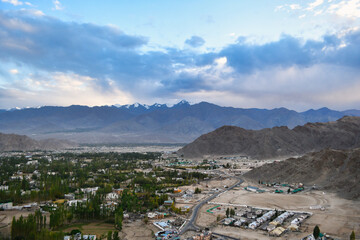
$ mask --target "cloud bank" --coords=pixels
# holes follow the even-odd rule
[[[269,108],[283,106],[302,110],[310,107],[357,108],[360,103],[358,93],[360,89],[360,29],[354,29],[338,34],[324,36],[321,40],[305,40],[284,34],[279,40],[262,44],[249,44],[244,37],[218,51],[197,52],[187,49],[165,48],[155,51],[144,51],[149,41],[146,37],[126,34],[116,27],[63,21],[30,11],[20,11],[0,11],[0,65],[0,108],[13,107],[13,104],[22,105],[50,104],[54,105],[79,104],[99,105],[104,104],[126,103],[136,100],[150,103],[156,101],[169,102],[184,98],[194,101],[206,100],[220,104],[244,107],[264,107]],[[205,45],[205,40],[197,36],[193,36],[184,42],[194,48]],[[87,96],[88,91],[93,97]],[[79,94],[83,95],[80,102]]]

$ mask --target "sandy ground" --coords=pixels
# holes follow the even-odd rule
[[[324,193],[320,191],[313,191],[304,193],[294,194],[253,193],[243,190],[232,190],[214,199],[213,202],[238,204],[241,205],[247,205],[255,207],[272,208],[311,212],[314,214],[305,221],[301,228],[301,233],[292,233],[284,235],[283,239],[290,239],[294,238],[298,239],[312,232],[313,228],[318,225],[323,233],[327,233],[334,236],[344,239],[348,238],[352,230],[355,230],[356,235],[360,235],[360,201],[351,201],[343,199],[331,193]],[[267,235],[263,235],[262,231],[243,230],[238,228],[218,226],[213,231],[224,231],[234,234],[243,239],[266,239]],[[216,221],[216,214],[206,213],[206,210],[215,205],[205,205],[200,212],[197,222],[200,226],[208,226],[212,224]],[[326,207],[326,211],[314,210],[310,210],[310,206],[319,205]]]
[[[25,217],[26,217],[30,214],[34,214],[34,212],[32,211],[1,211],[0,214],[0,233],[4,236],[10,236],[11,232],[11,223],[13,219],[14,215],[15,216],[17,220],[21,215]],[[47,217],[48,219],[48,216]]]
[[[74,229],[78,229],[84,234],[96,235],[99,237],[101,236],[106,237],[109,231],[115,232],[114,231],[116,230],[113,224],[106,223],[102,222],[90,222],[92,223],[78,224],[74,223],[74,225],[63,229],[62,231],[66,233],[67,232],[72,232],[70,231]]]
[[[227,179],[220,179],[205,181],[201,182],[197,187],[198,187],[205,190],[210,190],[214,188],[219,188],[224,189],[224,186],[230,186],[234,184],[238,180],[230,178],[225,178]]]
[[[209,208],[216,206],[214,205],[208,205],[206,204],[200,208],[197,219],[196,224],[202,227],[216,226],[214,225],[216,225],[217,218],[217,214],[214,214],[206,212]]]
[[[241,230],[238,228],[221,226],[217,226],[217,227],[211,230],[216,233],[217,233],[236,238],[241,238],[241,240],[257,240],[270,239],[274,239],[276,238],[272,238],[266,235],[265,232],[259,231],[253,231],[249,230],[249,231],[241,229]]]
[[[220,189],[224,189],[224,186],[229,186],[233,185],[236,181],[235,179],[216,179],[214,180],[210,180],[187,186],[183,186],[179,187],[182,191],[183,192],[187,192],[185,191],[190,190],[195,191],[196,187],[197,188],[201,189],[202,193],[198,194],[193,194],[193,198],[187,198],[177,197],[176,200],[176,207],[189,206],[193,207],[192,206],[210,195],[206,194],[216,188]]]
[[[235,238],[239,238],[242,240],[275,240],[273,239],[280,240],[291,240],[295,239],[299,240],[307,234],[296,233],[286,234],[280,237],[270,237],[266,232],[262,231],[245,230],[237,228],[231,227],[221,226],[217,226],[217,227],[213,229],[213,232],[226,235],[226,236],[230,236]]]
[[[135,240],[139,239],[144,240],[152,240],[154,239],[153,234],[161,230],[156,227],[150,222],[146,225],[142,220],[138,220],[130,223],[123,223],[123,229],[120,235],[120,238],[124,240]]]
[[[178,187],[183,191],[185,191],[189,189],[195,191],[196,188],[202,189],[200,190],[204,191],[211,190],[214,188],[219,188],[224,189],[224,187],[225,185],[230,186],[236,182],[238,180],[230,178],[225,178],[227,179],[213,179],[205,181],[203,181],[199,183],[188,186],[184,186]]]
[[[255,193],[249,192],[245,190],[239,190],[235,191],[230,191],[214,199],[213,202],[230,203],[234,204],[255,206],[259,207],[268,208],[287,209],[292,210],[301,210],[308,211],[310,206],[317,205],[328,205],[330,201],[326,197],[319,194],[289,194],[259,193]]]

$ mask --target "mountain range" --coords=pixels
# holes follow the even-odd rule
[[[38,140],[49,138],[65,139],[81,143],[188,143],[205,133],[212,131],[224,125],[231,125],[253,130],[280,126],[286,126],[290,128],[310,122],[326,122],[336,120],[346,115],[360,116],[360,110],[337,111],[324,108],[302,112],[298,112],[284,108],[278,108],[270,110],[253,108],[249,109],[225,107],[205,102],[190,104],[184,100],[170,107],[165,104],[144,105],[140,104],[91,107],[74,105],[66,107],[47,106],[35,108],[0,110],[0,132],[7,133],[24,134]]]
[[[360,117],[354,117],[346,116],[336,121],[321,123],[310,123],[290,129],[285,126],[279,127],[267,128],[260,130],[248,130],[243,128],[232,126],[224,126],[212,132],[203,135],[198,138],[178,151],[179,154],[189,158],[193,158],[202,157],[208,155],[230,155],[239,154],[258,159],[267,159],[292,156],[301,155],[308,152],[317,151],[327,148],[340,149],[360,148]]]

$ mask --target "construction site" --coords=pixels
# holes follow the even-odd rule
[[[214,233],[223,234],[234,238],[247,239],[272,239],[276,237],[279,239],[302,239],[312,233],[314,226],[317,224],[325,235],[342,239],[348,236],[353,229],[359,229],[360,215],[360,206],[355,202],[341,198],[335,194],[325,192],[306,187],[304,191],[293,193],[292,192],[298,185],[294,185],[290,193],[287,193],[288,186],[281,186],[285,189],[282,194],[275,193],[276,189],[252,182],[245,182],[240,186],[232,189],[221,194],[206,204],[199,210],[199,214],[196,222],[198,226],[205,228],[210,228]],[[251,185],[254,190],[244,189]],[[259,192],[258,189],[263,190]]]

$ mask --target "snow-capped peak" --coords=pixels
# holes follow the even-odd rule
[[[189,102],[185,100],[181,100],[178,104],[179,105],[185,104],[189,104]]]
[[[174,105],[173,106],[173,107],[178,106],[183,106],[190,105],[190,103],[189,102],[185,100],[181,100],[180,102]]]
[[[9,108],[8,111],[22,110],[24,108],[17,107],[13,107],[15,108]]]
[[[168,107],[168,105],[167,104],[163,104],[155,103],[151,106],[154,108]]]
[[[116,104],[112,105],[118,108],[124,108],[131,109],[140,108],[144,108],[148,110],[150,110],[154,108],[160,108],[164,107],[169,108],[176,106],[186,105],[190,105],[190,103],[189,102],[185,100],[182,100],[176,104],[171,105],[169,104],[165,104],[155,103],[152,105],[145,104],[141,104],[137,102],[133,104],[128,104],[124,105]]]

